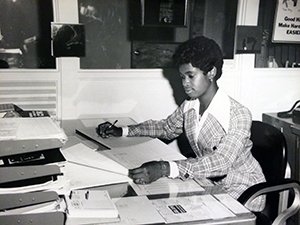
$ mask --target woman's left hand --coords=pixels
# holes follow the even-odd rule
[[[140,167],[132,169],[129,170],[129,177],[137,184],[147,184],[151,183],[164,176],[168,176],[170,172],[169,163],[165,161],[151,161],[143,164]]]

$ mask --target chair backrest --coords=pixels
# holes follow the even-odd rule
[[[261,166],[267,182],[275,182],[284,179],[287,163],[287,149],[286,140],[283,134],[280,130],[269,124],[263,122],[257,121],[252,121],[251,134],[250,140],[251,138],[253,145],[251,152]],[[267,194],[267,200],[266,207],[263,213],[273,220],[277,215],[278,211],[279,199],[279,195],[274,193]]]

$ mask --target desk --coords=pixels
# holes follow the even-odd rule
[[[237,214],[233,217],[229,217],[224,219],[193,221],[183,222],[178,224],[216,224],[232,224],[255,225],[255,218],[254,214],[249,211],[239,214]],[[118,198],[129,198],[137,195],[130,182],[126,182],[126,183],[106,185],[94,187],[93,188],[97,189],[101,189],[108,190],[109,194],[113,199]],[[221,188],[216,186],[208,186],[204,187],[204,191],[198,192],[182,192],[182,190],[176,194],[172,193],[172,194],[168,193],[157,195],[146,195],[145,197],[151,201],[153,200],[165,198],[175,197],[177,198],[187,196],[201,196],[208,194],[215,195],[219,194],[223,192]],[[79,136],[75,133],[75,129],[85,128],[85,123],[79,120],[67,120],[62,122],[62,127],[65,131],[68,136],[72,137],[76,136],[80,141],[93,148],[104,149],[104,146],[99,146],[95,143],[91,141]],[[67,143],[64,148],[72,147],[75,143]],[[126,216],[120,212],[121,219]],[[97,125],[99,121],[95,120],[94,124]],[[171,148],[164,144],[165,148]],[[215,214],[218,214],[217,209]],[[112,149],[107,151],[114,151]],[[164,224],[163,222],[159,224]],[[64,152],[64,149],[61,150]]]

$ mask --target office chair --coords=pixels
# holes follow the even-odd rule
[[[285,173],[287,165],[287,149],[286,140],[281,131],[269,124],[258,121],[253,121],[251,131],[251,139],[253,143],[253,146],[251,151],[253,155],[261,165],[264,174],[266,178],[266,182],[260,183],[250,187],[237,199],[240,203],[244,204],[248,201],[252,200],[259,195],[266,194],[266,208],[261,212],[255,212],[257,219],[256,224],[263,225],[263,224],[282,225],[288,218],[297,213],[300,207],[300,183],[295,180],[285,178]],[[289,189],[289,198],[293,200],[283,212],[278,212],[280,201],[280,193]]]

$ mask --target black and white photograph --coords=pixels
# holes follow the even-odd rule
[[[0,0],[0,225],[163,225],[300,225],[300,47],[299,42],[300,0]]]

